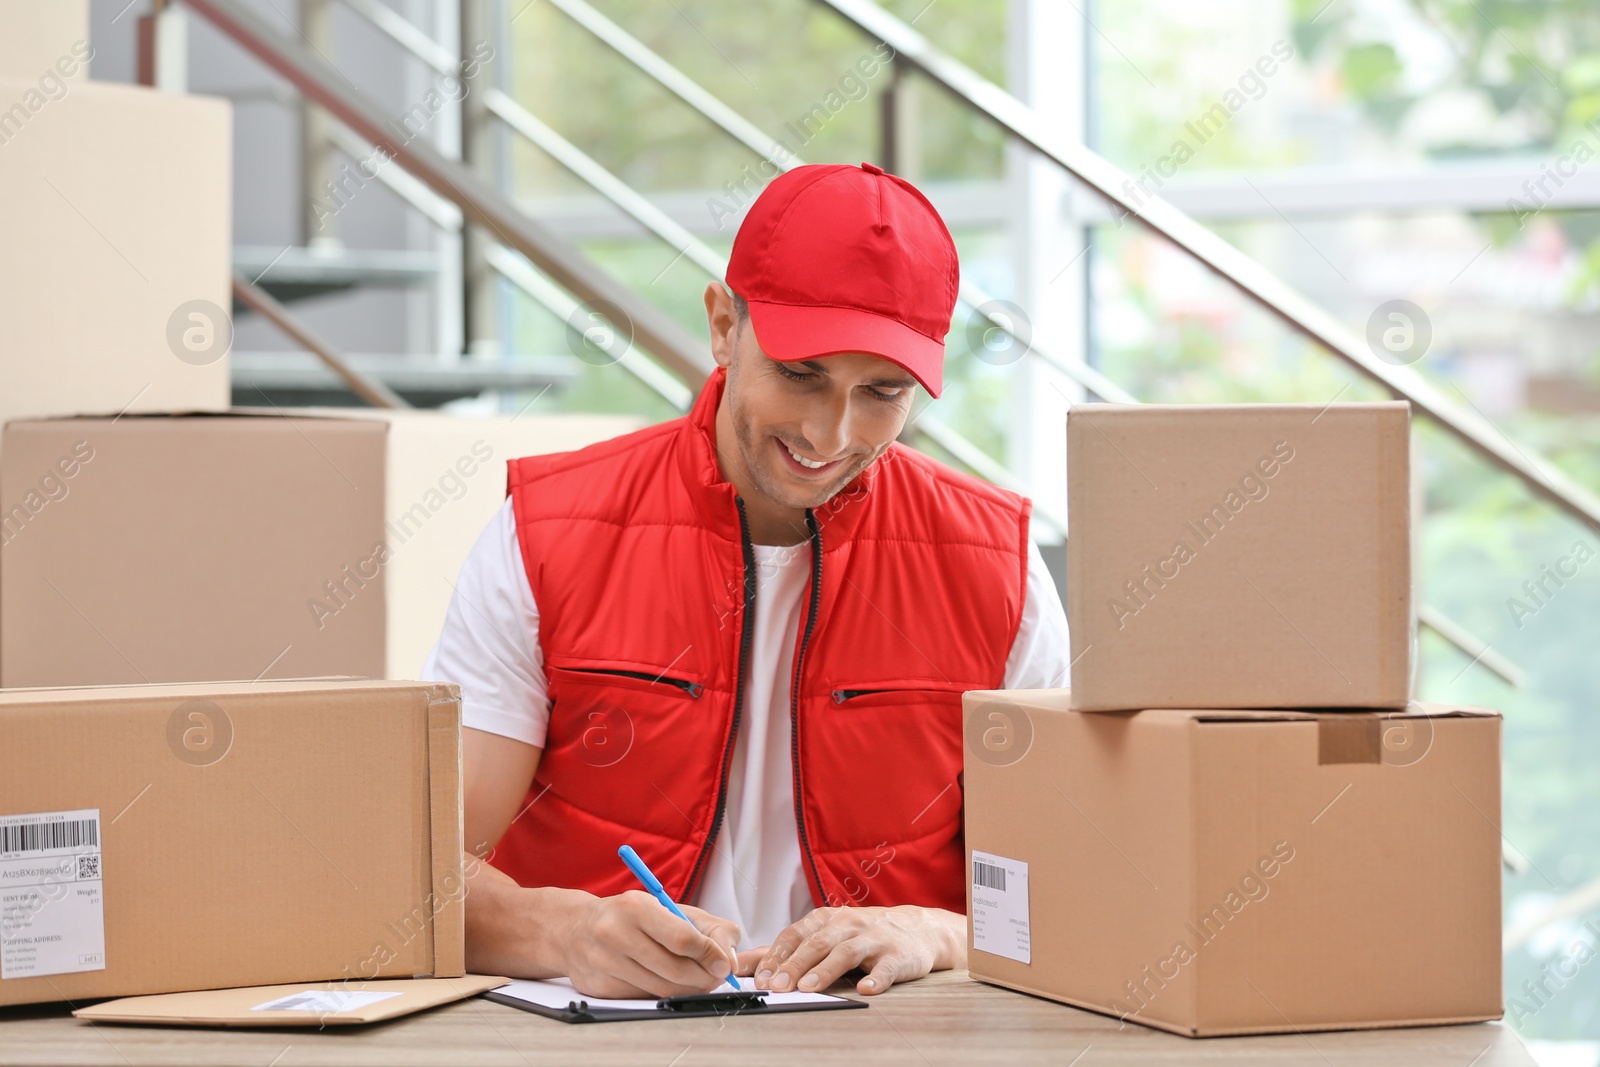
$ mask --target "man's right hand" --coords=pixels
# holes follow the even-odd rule
[[[543,749],[467,727],[462,730],[464,772],[464,829],[470,849],[464,853],[466,961],[470,973],[534,979],[569,976],[577,990],[590,997],[625,998],[703,993],[716,988],[730,972],[740,934],[736,924],[691,906],[681,906],[696,927],[679,919],[648,894],[636,890],[603,899],[583,891],[553,887],[525,887],[481,858],[531,803],[524,801],[539,764]]]
[[[672,914],[654,898],[643,891],[629,891],[614,897],[589,897],[588,907],[578,907],[566,935],[567,973],[577,991],[593,997],[622,998],[683,995],[708,992],[722,984],[733,968],[740,932],[736,924],[689,905],[680,905],[695,927]]]

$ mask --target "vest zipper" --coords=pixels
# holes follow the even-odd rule
[[[743,614],[735,686],[735,704],[718,783],[713,821],[705,844],[696,860],[680,903],[685,902],[694,894],[705,862],[713,847],[725,812],[727,786],[737,733],[742,714],[749,650],[753,637],[756,590],[756,570],[753,547],[744,501],[737,495],[735,499],[740,525],[743,568]]]
[[[570,673],[607,675],[632,678],[658,684],[663,684],[676,687],[692,698],[698,699],[703,693],[703,685],[685,680],[642,672],[614,669],[586,668],[564,668]]]
[[[947,682],[943,684],[930,682],[922,682],[909,685],[890,685],[874,688],[841,688],[831,690],[831,697],[834,705],[841,705],[859,697],[891,693],[902,693],[922,691],[963,693],[968,687]]]
[[[811,581],[811,593],[805,625],[796,654],[791,684],[791,750],[795,816],[802,856],[808,865],[819,892],[823,895],[823,903],[827,905],[827,896],[815,858],[811,851],[804,819],[801,784],[799,703],[800,685],[805,654],[816,622],[821,593],[823,552],[820,529],[811,510],[807,508],[806,519],[813,551],[813,571]]]

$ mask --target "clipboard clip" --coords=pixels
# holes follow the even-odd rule
[[[665,1012],[701,1014],[731,1014],[766,1009],[765,991],[743,991],[737,992],[696,994],[662,998],[657,1003],[658,1010]]]

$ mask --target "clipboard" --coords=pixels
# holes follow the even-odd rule
[[[867,1002],[823,993],[770,993],[766,991],[729,991],[650,999],[620,1000],[586,997],[576,992],[566,980],[515,980],[482,995],[485,999],[567,1023],[589,1023],[651,1019],[743,1015],[763,1015],[789,1012],[867,1008]]]

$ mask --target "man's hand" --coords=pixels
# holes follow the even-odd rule
[[[768,948],[740,954],[741,973],[753,973],[757,989],[814,991],[824,989],[850,970],[860,968],[870,972],[855,985],[858,992],[865,995],[881,993],[897,982],[914,980],[932,972],[966,965],[966,917],[945,910],[906,905],[894,907],[849,907],[816,909],[786,929]]]
[[[671,913],[650,895],[638,890],[611,897],[590,897],[589,907],[579,909],[565,937],[567,973],[577,991],[593,997],[616,998],[683,995],[708,992],[720,985],[732,970],[740,932],[736,924],[689,905],[680,905],[698,930]]]
[[[561,887],[526,887],[480,858],[491,842],[499,841],[519,813],[542,756],[542,749],[469,727],[463,730],[465,838],[480,845],[462,857],[468,888],[465,904],[466,958],[471,972],[530,978],[568,976],[579,991],[593,997],[621,998],[699,993],[711,991],[728,975],[740,933],[735,924],[693,907],[683,906],[695,929],[643,892],[633,891],[607,898]]]

